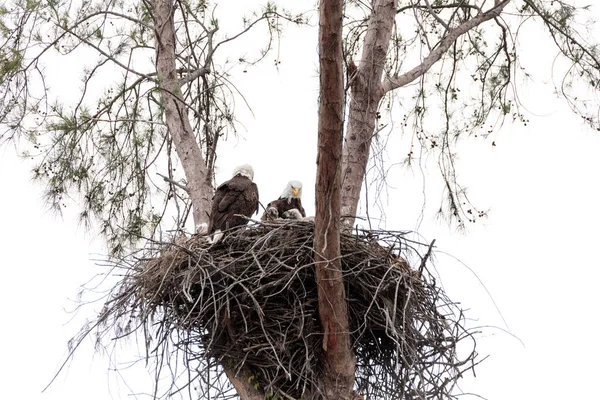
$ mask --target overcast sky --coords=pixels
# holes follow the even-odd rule
[[[423,196],[421,171],[394,169],[383,203],[387,215],[382,225],[391,229],[416,229],[428,240],[437,239],[436,268],[451,299],[462,303],[474,325],[486,326],[478,341],[479,354],[490,357],[476,368],[477,378],[468,375],[460,385],[467,392],[474,392],[491,400],[568,399],[598,398],[593,383],[600,372],[596,361],[600,356],[597,283],[600,277],[600,263],[596,258],[600,221],[600,156],[600,133],[588,130],[561,101],[554,98],[551,82],[552,44],[540,32],[531,38],[535,45],[521,58],[536,78],[520,90],[531,121],[527,125],[507,123],[494,137],[497,147],[476,137],[461,144],[459,171],[477,205],[490,209],[488,217],[461,235],[433,216],[440,200],[435,189],[435,170],[426,170],[427,196]],[[0,241],[4,278],[0,280],[0,301],[3,316],[0,340],[3,345],[0,379],[3,398],[40,400],[109,399],[147,398],[139,393],[150,393],[152,376],[140,365],[120,372],[108,371],[118,362],[131,361],[136,344],[133,340],[122,344],[119,350],[130,359],[94,353],[91,345],[80,350],[69,367],[46,393],[41,394],[67,353],[67,343],[86,318],[92,318],[102,304],[89,306],[73,316],[79,287],[105,268],[95,262],[104,252],[101,241],[75,223],[76,209],[68,209],[62,218],[49,213],[44,206],[41,187],[30,182],[30,162],[18,160],[12,147],[0,149],[0,212],[1,218]],[[228,179],[235,166],[246,161],[253,165],[263,204],[277,197],[289,179],[300,179],[304,184],[304,202],[308,214],[314,214],[314,197],[318,79],[315,32],[292,28],[284,32],[278,70],[268,62],[234,78],[252,107],[253,115],[237,104],[242,125],[239,138],[227,142],[219,159],[218,182]]]

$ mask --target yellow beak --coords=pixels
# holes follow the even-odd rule
[[[295,198],[298,198],[299,196],[300,189],[298,188],[292,188],[293,194]]]

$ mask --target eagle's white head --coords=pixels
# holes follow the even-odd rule
[[[293,180],[289,182],[288,183],[285,189],[281,195],[280,198],[287,198],[289,201],[293,198],[301,198],[302,192],[302,185],[301,181]]]
[[[254,172],[252,167],[248,164],[237,166],[234,170],[233,176],[235,177],[237,175],[241,175],[246,177],[252,181],[253,180]]]

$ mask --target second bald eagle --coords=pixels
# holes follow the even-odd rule
[[[291,219],[300,219],[306,217],[306,214],[301,202],[302,188],[302,183],[293,179],[287,185],[285,189],[278,199],[270,202],[267,206],[261,220],[273,220],[278,218]]]

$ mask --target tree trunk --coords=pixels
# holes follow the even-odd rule
[[[352,227],[355,219],[362,186],[364,180],[370,152],[371,143],[375,130],[375,123],[378,106],[384,94],[381,84],[383,72],[392,32],[394,20],[397,8],[397,0],[374,0],[359,66],[357,68],[351,61],[348,71],[350,82],[350,99],[348,127],[343,150],[343,165],[342,204],[341,209],[344,227]]]
[[[265,400],[265,394],[261,391],[254,388],[251,383],[251,375],[248,371],[244,370],[240,371],[238,375],[235,374],[235,368],[227,367],[223,366],[225,372],[228,378],[232,384],[235,388],[241,400]]]
[[[340,253],[341,156],[343,132],[344,86],[342,60],[342,22],[343,0],[322,0],[320,6],[319,52],[320,64],[320,97],[318,135],[317,175],[316,184],[315,247],[316,278],[318,289],[318,301],[321,324],[324,335],[322,345],[325,352],[325,363],[321,390],[325,399],[345,400],[351,398],[354,381],[355,361],[350,342],[347,304],[341,266]]]
[[[196,228],[207,229],[209,222],[213,191],[209,172],[205,164],[200,147],[193,133],[189,119],[187,108],[182,99],[181,89],[176,74],[176,64],[175,33],[173,17],[174,11],[172,0],[154,0],[155,39],[156,45],[156,66],[161,90],[161,99],[165,112],[165,116],[168,132],[172,139],[177,154],[181,162],[187,181],[187,189],[192,202],[194,223]],[[235,372],[238,366],[229,366],[226,361],[222,366],[231,382],[242,400],[264,400],[264,394],[260,391],[255,389],[249,381],[249,373],[243,369],[237,376]]]
[[[168,133],[171,137],[177,154],[181,162],[187,181],[187,186],[193,208],[194,224],[198,227],[205,223],[208,227],[213,192],[209,173],[204,162],[201,150],[193,133],[188,116],[188,109],[182,100],[182,95],[176,72],[176,63],[175,34],[173,17],[174,9],[172,0],[155,0],[154,5],[155,38],[156,46],[156,66],[161,90],[161,99],[165,112],[165,117]]]

